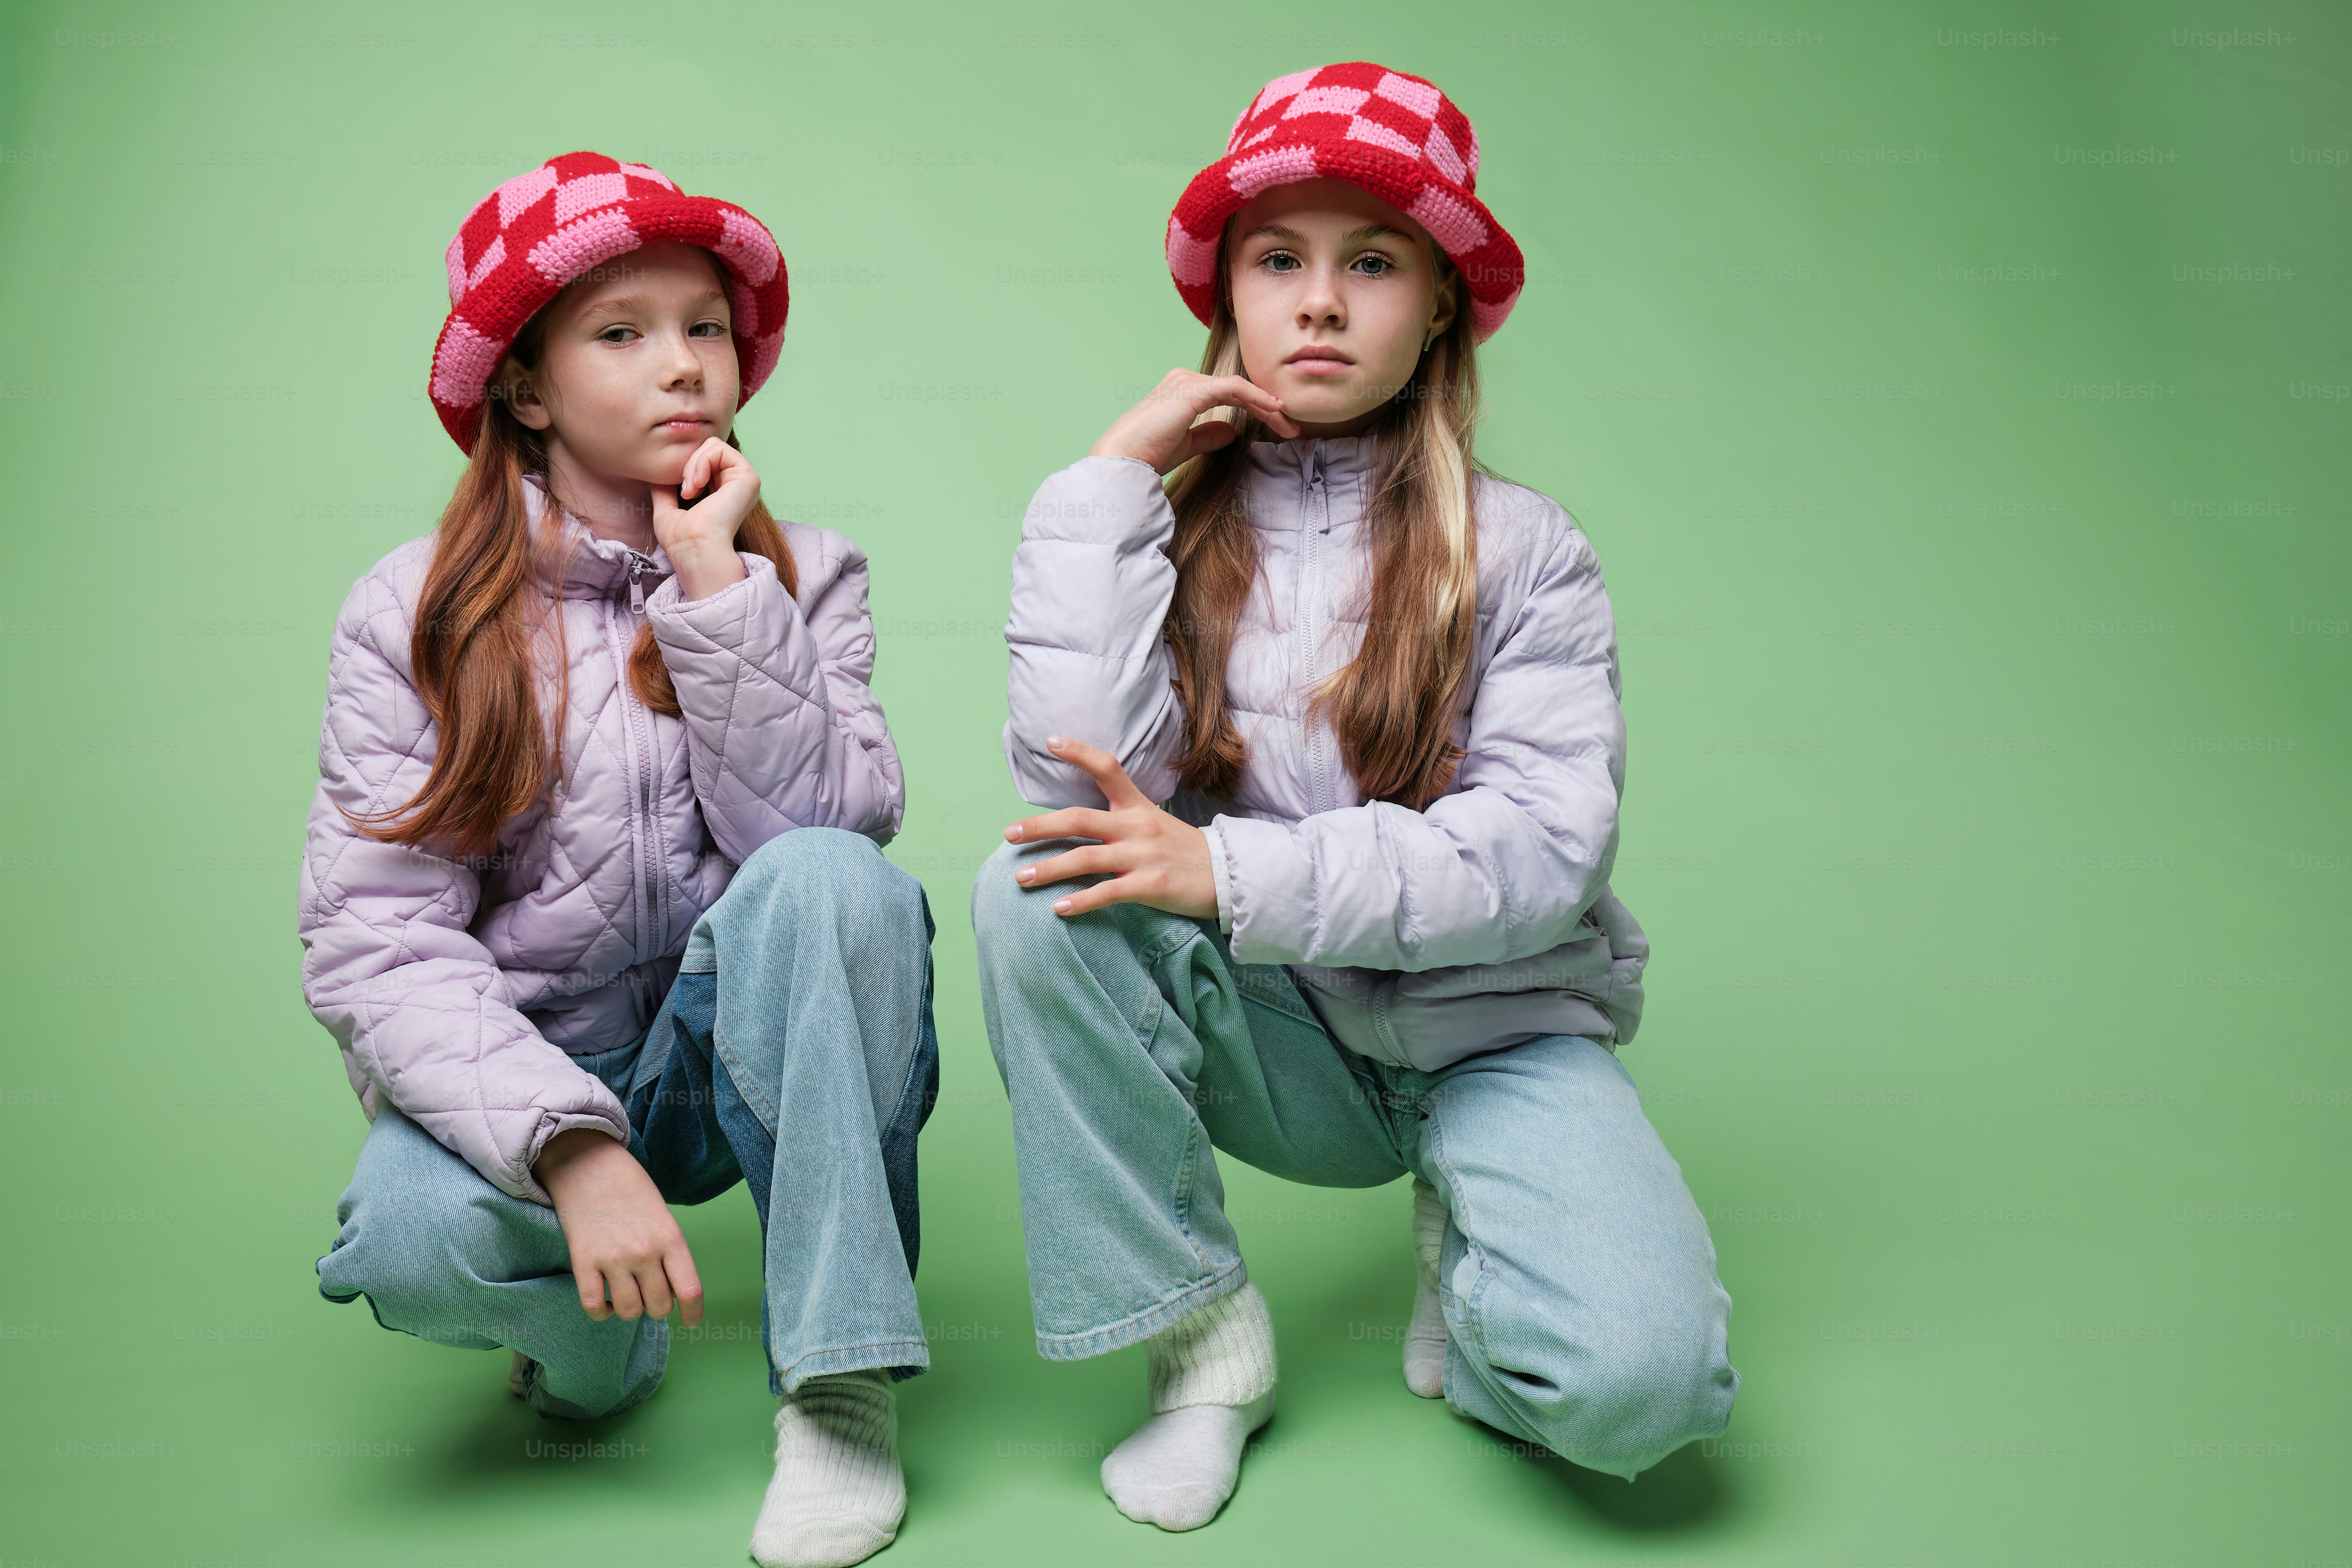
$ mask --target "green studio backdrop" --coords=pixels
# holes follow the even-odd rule
[[[2322,4],[1445,5],[1139,10],[1054,5],[96,6],[17,3],[0,20],[0,438],[8,476],[0,836],[0,1558],[10,1563],[735,1563],[768,1470],[753,1213],[742,1192],[683,1216],[712,1293],[660,1396],[576,1458],[503,1391],[503,1359],[426,1346],[313,1293],[364,1121],[299,992],[293,906],[333,613],[356,575],[434,522],[460,464],[423,395],[449,233],[492,184],[573,147],[643,160],[765,218],[791,262],[794,301],[782,366],[741,424],[777,512],[843,530],[871,553],[880,693],[907,763],[908,825],[887,853],[925,881],[935,910],[944,1097],[923,1142],[923,1296],[935,1367],[901,1389],[910,1510],[891,1564],[2283,1563],[2352,1557],[2346,1472],[2347,807],[2347,14]],[[1280,1332],[1284,1400],[1219,1523],[1177,1538],[1119,1519],[1095,1468],[1143,1411],[1139,1354],[1050,1365],[1034,1356],[1008,1124],[973,986],[969,879],[1019,805],[1001,759],[1007,563],[1032,489],[1201,340],[1161,263],[1167,210],[1265,79],[1351,57],[1433,77],[1477,121],[1485,195],[1528,255],[1525,298],[1487,353],[1486,461],[1565,502],[1597,543],[1619,618],[1632,759],[1616,886],[1654,939],[1648,1019],[1623,1058],[1714,1228],[1745,1385],[1730,1431],[1627,1484],[1523,1452],[1402,1388],[1396,1339],[1411,1298],[1406,1187],[1318,1193],[1227,1164],[1237,1226]]]

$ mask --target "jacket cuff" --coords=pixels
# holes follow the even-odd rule
[[[1233,910],[1229,871],[1223,837],[1213,823],[1199,829],[1206,841],[1212,869],[1216,900],[1218,923],[1221,933],[1230,935],[1233,928]]]
[[[1248,963],[1308,963],[1318,938],[1314,874],[1292,826],[1259,818],[1217,816],[1224,853],[1226,885],[1221,891],[1221,907],[1229,896],[1233,925],[1230,946],[1234,962]]]
[[[741,599],[755,593],[761,567],[764,566],[770,578],[774,579],[774,564],[765,557],[740,550],[736,552],[744,568],[744,576],[699,599],[685,600],[678,577],[674,572],[646,596],[646,607],[649,620],[658,614],[686,620],[709,637],[716,627],[740,616],[745,607]]]
[[[617,1128],[611,1117],[590,1112],[544,1112],[524,1152],[511,1194],[552,1208],[553,1200],[535,1176],[535,1164],[547,1144],[554,1136],[575,1128],[588,1128],[612,1136],[625,1148],[630,1135],[625,1120]]]

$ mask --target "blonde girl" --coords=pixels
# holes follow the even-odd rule
[[[1173,1531],[1206,1524],[1232,1493],[1247,1437],[1275,1412],[1272,1321],[1225,1216],[1214,1148],[1289,1180],[1340,1187],[1412,1178],[1418,1284],[1402,1358],[1407,1387],[1516,1438],[1626,1478],[1726,1424],[1739,1380],[1726,1355],[1728,1309],[1706,1226],[1614,1053],[1637,1026],[1646,941],[1609,887],[1625,754],[1612,614],[1592,546],[1557,503],[1475,467],[1476,345],[1503,323],[1525,276],[1518,250],[1475,195],[1479,147],[1467,118],[1427,80],[1359,61],[1280,78],[1257,95],[1171,216],[1167,254],[1180,293],[1210,331],[1201,372],[1176,371],[1036,494],[1013,562],[1007,759],[1024,799],[1050,810],[1011,826],[972,889],[989,1037],[1011,1099],[1038,1347],[1051,1360],[1147,1345],[1149,1419],[1103,1462],[1103,1487],[1122,1512]]]

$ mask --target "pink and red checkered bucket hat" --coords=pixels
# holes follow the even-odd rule
[[[1225,221],[1246,202],[1271,186],[1320,176],[1346,181],[1390,203],[1423,225],[1460,272],[1470,297],[1473,334],[1482,342],[1503,323],[1524,285],[1525,267],[1519,248],[1475,195],[1480,150],[1470,121],[1438,88],[1423,79],[1359,60],[1280,77],[1264,87],[1234,124],[1223,157],[1194,176],[1174,208],[1165,237],[1168,264],[1181,297],[1204,325],[1214,318],[1218,248]]]
[[[733,337],[740,371],[740,407],[772,374],[781,351],[789,300],[787,271],[772,233],[745,210],[716,198],[687,195],[656,170],[588,152],[574,152],[503,183],[474,207],[445,253],[452,307],[436,345],[428,392],[446,430],[468,453],[478,437],[488,382],[520,329],[567,284],[593,268],[654,240],[674,240],[704,247],[718,257],[728,274]]]
[[[478,433],[488,383],[521,327],[575,278],[652,240],[674,239],[712,251],[727,271],[744,404],[775,369],[789,306],[787,269],[772,234],[746,210],[717,198],[687,195],[654,168],[576,151],[501,184],[474,207],[446,251],[451,305],[435,351],[428,393],[450,437],[469,453]],[[1192,178],[1171,215],[1166,235],[1167,263],[1182,300],[1204,324],[1214,318],[1217,254],[1225,221],[1254,195],[1274,185],[1321,176],[1343,180],[1386,200],[1423,225],[1461,273],[1470,298],[1474,335],[1483,341],[1507,318],[1525,282],[1521,252],[1475,194],[1479,151],[1472,122],[1430,81],[1368,62],[1347,62],[1287,75],[1266,84],[1234,124],[1223,156]]]

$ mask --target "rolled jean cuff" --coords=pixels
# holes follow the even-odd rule
[[[775,1391],[789,1398],[812,1378],[877,1369],[888,1369],[895,1382],[918,1373],[929,1366],[929,1346],[923,1342],[893,1341],[868,1345],[813,1352],[777,1374]]]
[[[1040,1330],[1037,1335],[1038,1354],[1044,1359],[1062,1362],[1089,1359],[1140,1343],[1192,1313],[1239,1289],[1249,1279],[1244,1262],[1237,1257],[1226,1269],[1208,1279],[1191,1284],[1168,1299],[1108,1326],[1072,1333],[1049,1334]]]

